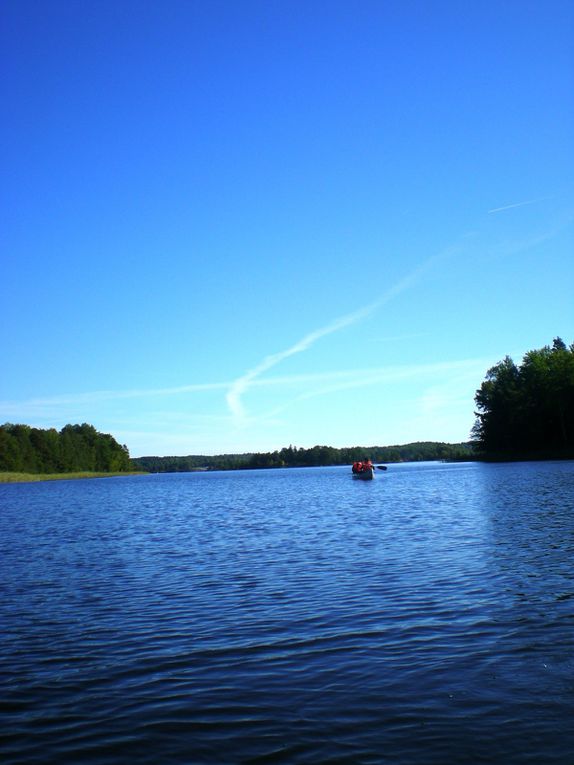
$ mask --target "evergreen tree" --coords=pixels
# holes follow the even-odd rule
[[[122,472],[131,470],[131,463],[127,447],[119,445],[111,435],[99,433],[93,426],[85,423],[81,425],[67,425],[59,432],[54,429],[45,430],[23,425],[6,424],[0,427],[0,471],[36,473],[97,472]]]
[[[487,453],[518,454],[568,451],[574,449],[574,344],[569,349],[560,338],[556,338],[552,345],[528,352],[519,367],[508,357],[487,372],[486,379],[476,393],[475,399],[478,409],[476,422],[473,432],[482,450]]]

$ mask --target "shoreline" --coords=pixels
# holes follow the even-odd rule
[[[146,471],[114,472],[97,472],[82,471],[70,473],[60,473],[46,474],[36,473],[0,472],[0,484],[38,482],[60,480],[73,480],[84,479],[134,476],[139,475],[147,475]]]
[[[136,476],[149,475],[153,473],[162,474],[171,474],[197,472],[228,472],[250,470],[283,469],[306,467],[320,467],[347,466],[347,463],[325,463],[314,465],[261,465],[255,466],[245,465],[230,467],[194,467],[187,470],[173,470],[100,472],[78,471],[79,472],[46,474],[40,473],[0,472],[0,484],[17,483],[30,483],[60,480],[82,480],[87,479]],[[386,460],[386,465],[395,465],[408,463],[413,464],[423,461],[432,461],[449,463],[468,462],[488,463],[492,464],[499,463],[546,461],[574,461],[574,453],[567,451],[544,451],[539,453],[505,454],[501,453],[481,454],[470,454],[466,456],[426,460]]]

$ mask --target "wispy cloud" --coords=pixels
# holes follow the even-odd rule
[[[308,334],[292,346],[283,351],[265,357],[262,362],[237,379],[230,385],[226,398],[231,413],[239,420],[243,420],[246,415],[241,399],[242,395],[253,385],[259,376],[284,360],[309,348],[320,339],[351,325],[359,321],[377,308],[376,304],[371,304],[355,312],[343,316],[329,324]]]
[[[53,421],[64,418],[70,421],[85,418],[88,411],[103,405],[107,408],[116,401],[159,399],[181,395],[229,389],[230,382],[222,383],[202,383],[173,387],[148,389],[104,390],[31,398],[22,400],[6,400],[0,401],[0,421],[18,421],[23,418],[39,421],[48,419]]]
[[[116,401],[151,398],[165,399],[181,395],[224,390],[229,390],[233,382],[217,382],[215,383],[200,383],[182,386],[152,389],[104,390],[17,400],[8,400],[0,401],[0,417],[20,417],[24,415],[39,416],[50,416],[67,411],[71,407],[84,407],[89,405],[106,404]],[[364,386],[383,381],[402,379],[441,370],[447,370],[453,365],[457,367],[471,362],[462,361],[425,365],[407,365],[391,366],[277,376],[251,379],[248,387],[261,388],[296,388],[305,387],[307,392],[303,397],[320,394],[318,392],[309,394],[309,390],[323,392]],[[159,410],[147,411],[147,417],[156,417],[165,422],[170,418],[185,419],[188,414],[184,412],[163,409]],[[193,413],[194,420],[200,419],[225,421],[230,415],[220,414]]]
[[[59,427],[66,422],[81,422],[87,418],[99,428],[113,433],[120,442],[129,444],[132,455],[165,453],[173,454],[237,452],[270,448],[266,440],[260,441],[261,433],[283,433],[291,418],[286,414],[309,400],[325,398],[338,392],[374,388],[380,408],[385,406],[398,395],[414,395],[421,386],[426,391],[433,386],[442,386],[447,379],[459,391],[462,382],[465,390],[470,390],[488,367],[492,366],[493,359],[471,359],[417,364],[380,366],[274,376],[263,375],[251,381],[250,385],[260,391],[278,390],[281,395],[267,398],[268,406],[258,406],[257,416],[247,416],[244,424],[249,428],[233,428],[229,425],[235,421],[219,395],[209,397],[211,408],[192,406],[189,398],[185,399],[185,406],[171,406],[170,400],[178,400],[184,391],[191,397],[203,397],[203,391],[218,393],[226,386],[222,383],[204,383],[159,389],[87,392],[75,395],[47,397],[10,402],[11,412],[6,408],[8,402],[0,402],[0,419],[5,416],[10,421],[30,421],[36,427]],[[136,410],[122,404],[131,398],[137,402]],[[416,400],[409,404],[409,411],[416,411]],[[114,399],[121,405],[113,406]],[[154,396],[146,400],[143,396]]]
[[[158,397],[212,390],[225,389],[229,388],[229,381],[220,383],[203,383],[164,388],[146,389],[130,389],[121,391],[105,390],[66,394],[54,396],[28,398],[25,403],[31,406],[49,406],[86,404],[123,399],[144,398],[154,396]],[[5,401],[0,401],[0,409],[8,408],[23,402]]]
[[[238,425],[245,422],[247,415],[242,399],[243,395],[252,387],[260,376],[286,359],[309,349],[319,340],[357,323],[373,313],[417,282],[428,270],[439,262],[458,253],[461,246],[457,244],[450,247],[426,260],[417,268],[393,285],[374,301],[350,313],[336,319],[322,327],[309,333],[296,343],[285,350],[267,356],[257,365],[235,380],[230,386],[226,396],[227,403],[230,411]]]
[[[85,404],[98,403],[102,401],[111,401],[124,398],[146,398],[150,396],[161,396],[174,395],[180,393],[192,393],[203,391],[219,390],[229,387],[229,383],[224,382],[220,383],[199,383],[192,385],[181,385],[170,388],[134,388],[127,390],[105,390],[89,391],[82,393],[68,393],[57,396],[49,396],[27,399],[27,403],[41,406],[45,404]],[[0,406],[8,406],[15,402],[5,401],[0,401]]]
[[[256,418],[250,418],[250,423],[253,419],[266,420],[273,419],[299,402],[343,391],[381,385],[401,383],[415,380],[425,384],[438,380],[444,386],[445,379],[452,385],[459,386],[464,382],[470,382],[474,385],[487,368],[494,363],[493,358],[475,358],[422,364],[400,365],[358,369],[316,374],[300,375],[287,378],[270,378],[254,381],[253,386],[265,386],[277,384],[305,384],[305,391]]]
[[[492,214],[501,212],[534,204],[539,202],[544,201],[550,197],[543,197],[539,198],[528,200],[506,205],[488,210],[488,214]]]

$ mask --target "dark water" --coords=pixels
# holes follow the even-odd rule
[[[448,763],[574,763],[574,462],[501,465],[394,465],[372,482],[353,482],[348,468],[170,475],[0,486],[1,621],[0,642],[0,760],[4,763],[192,764],[197,763],[373,763],[441,765]]]

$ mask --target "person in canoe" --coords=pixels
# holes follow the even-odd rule
[[[352,471],[355,474],[359,474],[368,472],[373,470],[373,465],[370,458],[366,457],[361,461],[353,462]]]

